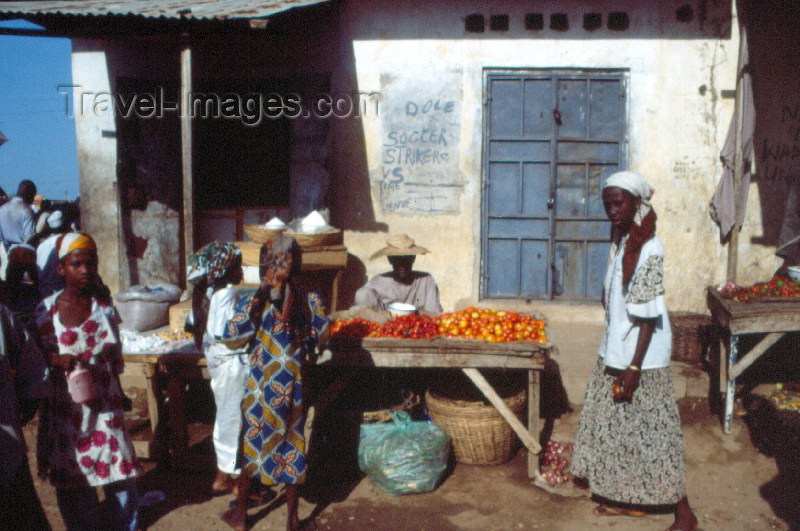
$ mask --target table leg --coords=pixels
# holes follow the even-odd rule
[[[341,281],[343,274],[343,269],[338,269],[335,275],[332,286],[331,293],[331,303],[330,312],[336,312],[338,305],[338,297],[340,286]]]
[[[727,435],[731,432],[733,413],[733,409],[735,394],[735,378],[731,379],[729,375],[731,375],[731,371],[737,360],[738,352],[738,344],[739,340],[738,335],[731,333],[730,338],[730,349],[728,358],[728,362],[726,366],[726,377],[727,381],[726,392],[724,416],[724,431]]]
[[[184,388],[185,383],[181,375],[168,369],[166,375],[166,392],[168,404],[167,411],[169,426],[169,449],[171,452],[171,463],[173,467],[178,466],[179,462],[183,459],[188,451],[188,437],[184,407]]]
[[[158,457],[166,446],[163,436],[163,427],[160,422],[160,401],[161,397],[160,388],[158,382],[159,374],[157,364],[147,364],[144,369],[144,373],[146,378],[146,394],[148,413],[152,435],[152,439],[150,453],[150,457]]]
[[[539,411],[540,407],[539,384],[539,373],[535,370],[528,370],[528,430],[532,438],[538,439],[539,435]],[[539,455],[530,450],[528,452],[528,477],[533,478],[537,476],[539,464]]]

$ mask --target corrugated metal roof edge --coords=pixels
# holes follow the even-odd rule
[[[330,0],[306,0],[301,3],[277,9],[267,13],[253,15],[235,14],[233,16],[216,14],[207,16],[199,16],[189,13],[188,16],[178,14],[171,16],[162,14],[157,16],[131,12],[106,13],[102,14],[85,12],[81,13],[65,12],[60,10],[50,11],[33,10],[29,11],[9,10],[3,9],[3,5],[0,1],[0,19],[26,18],[30,17],[45,18],[53,17],[76,18],[124,18],[128,17],[146,20],[181,21],[187,21],[196,20],[200,21],[229,20],[240,20],[266,18],[298,8],[308,7],[322,3],[326,3]]]

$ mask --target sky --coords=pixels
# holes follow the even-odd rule
[[[58,92],[58,85],[71,85],[71,44],[69,39],[41,37],[21,37],[0,35],[0,130],[9,140],[0,146],[0,185],[7,194],[14,195],[20,180],[29,179],[35,183],[40,194],[51,200],[75,199],[79,192],[75,122],[66,113],[66,95]],[[22,21],[0,21],[0,27],[38,29],[35,25]]]

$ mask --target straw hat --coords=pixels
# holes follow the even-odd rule
[[[415,241],[405,234],[399,234],[391,237],[386,241],[388,245],[373,254],[370,258],[370,261],[383,256],[403,256],[427,254],[429,250],[423,247],[415,245]]]

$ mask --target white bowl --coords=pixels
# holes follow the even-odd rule
[[[388,310],[393,318],[396,317],[415,314],[417,313],[417,308],[413,305],[405,303],[397,302],[393,302],[388,305]]]
[[[787,272],[790,278],[796,282],[800,283],[800,266],[791,266],[787,268]]]

